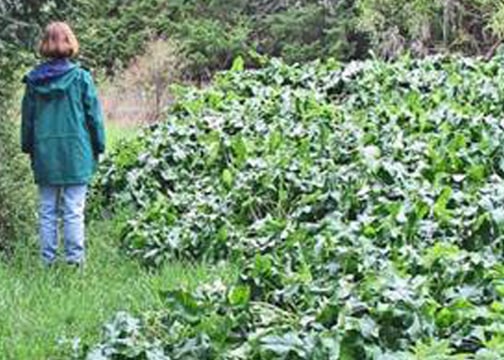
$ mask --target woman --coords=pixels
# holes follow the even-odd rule
[[[67,264],[82,265],[85,258],[84,231],[84,211],[87,188],[95,169],[99,154],[105,151],[105,140],[102,113],[93,80],[89,72],[70,60],[76,56],[79,50],[79,44],[70,27],[64,22],[54,22],[47,26],[39,47],[40,55],[47,60],[33,69],[24,79],[26,89],[22,105],[22,151],[30,155],[33,172],[39,191],[39,225],[42,259],[46,265],[52,265],[56,259],[58,243],[58,217],[61,207],[64,226],[64,241]]]

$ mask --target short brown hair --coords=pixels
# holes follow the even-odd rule
[[[77,55],[79,50],[79,44],[77,38],[68,24],[64,22],[51,22],[46,28],[39,46],[39,52],[43,57],[52,58],[58,58],[73,57]]]

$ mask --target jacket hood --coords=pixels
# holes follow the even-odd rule
[[[54,59],[37,66],[24,77],[24,82],[31,86],[37,93],[48,95],[52,93],[61,93],[71,84],[78,74],[79,65],[67,59]]]

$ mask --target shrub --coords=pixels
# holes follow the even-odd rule
[[[234,23],[227,23],[214,19],[202,18],[204,19],[188,19],[174,26],[177,31],[177,37],[183,46],[188,57],[187,72],[193,78],[208,80],[216,70],[229,68],[234,57],[246,53],[250,48],[248,41],[249,36],[251,32],[250,23],[245,20]]]
[[[44,0],[35,2],[6,1],[0,2],[0,50],[0,198],[0,251],[11,250],[15,243],[32,235],[34,231],[35,196],[31,173],[27,158],[20,153],[19,134],[19,112],[20,104],[18,91],[21,87],[21,75],[27,64],[32,64],[34,60],[33,56],[25,50],[35,43],[36,35],[40,28],[39,24],[47,21],[46,10],[50,5]]]
[[[16,241],[25,239],[31,235],[35,229],[34,223],[35,215],[35,198],[33,182],[29,165],[26,156],[20,153],[19,137],[18,133],[19,123],[16,119],[19,115],[18,112],[14,111],[15,105],[12,101],[2,101],[0,108],[0,251],[11,250]]]

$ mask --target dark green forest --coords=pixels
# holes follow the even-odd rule
[[[35,44],[42,25],[56,19],[68,21],[75,27],[83,44],[82,60],[94,68],[106,69],[112,75],[143,49],[147,40],[159,38],[174,38],[181,42],[189,63],[188,74],[192,77],[208,77],[216,70],[228,68],[235,56],[246,56],[249,65],[254,66],[254,54],[283,58],[287,63],[302,62],[329,57],[344,61],[369,57],[371,51],[377,55],[392,58],[408,51],[418,56],[442,52],[461,52],[468,55],[486,55],[497,43],[504,30],[504,4],[497,0],[422,0],[416,1],[392,0],[282,0],[276,1],[246,0],[173,0],[130,1],[126,0],[22,1],[3,0],[0,6],[2,14],[0,21],[3,58],[9,58],[9,49],[20,48],[30,52]],[[13,60],[20,60],[17,52]]]

